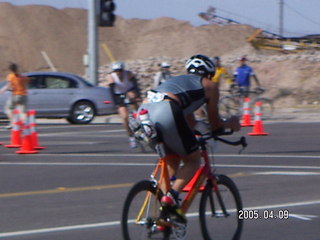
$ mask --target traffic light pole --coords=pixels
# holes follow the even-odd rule
[[[88,9],[88,46],[89,68],[89,80],[92,84],[97,85],[98,85],[98,76],[97,72],[98,66],[98,48],[97,44],[98,40],[97,17],[97,1],[95,0],[88,0],[89,4]]]

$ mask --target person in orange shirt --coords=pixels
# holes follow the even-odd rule
[[[3,87],[1,88],[0,93],[1,94],[3,94],[6,90],[10,89],[12,93],[7,102],[5,106],[5,112],[9,120],[10,121],[8,126],[7,127],[8,129],[12,128],[12,119],[13,111],[16,107],[18,109],[21,117],[24,122],[26,118],[27,91],[27,87],[29,80],[28,78],[20,74],[19,71],[18,65],[14,63],[11,63],[8,69],[10,73],[7,75],[7,79],[8,83]]]

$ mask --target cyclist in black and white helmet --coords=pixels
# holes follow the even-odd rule
[[[176,176],[176,180],[173,184],[172,188],[161,200],[164,207],[169,205],[171,209],[176,209],[176,213],[184,220],[184,216],[181,216],[177,200],[179,193],[194,174],[200,165],[200,153],[198,144],[193,132],[196,122],[193,114],[202,104],[207,103],[207,111],[211,129],[216,131],[226,128],[230,128],[237,132],[240,128],[239,120],[236,116],[224,121],[220,118],[218,108],[219,91],[217,85],[210,80],[215,73],[215,66],[208,56],[201,55],[194,55],[187,61],[185,67],[188,74],[172,77],[153,90],[149,92],[140,109],[147,109],[149,113],[150,119],[154,122],[157,129],[160,133],[166,148],[167,156],[168,169],[171,176]],[[179,168],[181,159],[184,162],[183,167]]]
[[[128,111],[127,107],[125,103],[125,99],[128,98],[132,104],[133,107],[137,109],[139,104],[137,104],[140,100],[140,93],[136,77],[134,75],[132,72],[125,69],[125,63],[117,61],[112,64],[112,73],[108,74],[106,79],[109,86],[113,95],[113,98],[119,114],[121,117],[125,128],[129,137],[129,144],[131,148],[136,148],[137,146],[135,139],[132,132],[128,126]]]
[[[187,61],[185,67],[188,72],[192,74],[201,75],[199,76],[207,77],[209,74],[211,78],[215,73],[215,66],[211,59],[206,56],[202,55],[194,55]]]

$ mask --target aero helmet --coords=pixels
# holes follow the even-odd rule
[[[211,59],[208,57],[204,55],[195,55],[191,57],[190,57],[188,61],[186,63],[185,67],[188,72],[192,74],[197,74],[203,76],[210,74],[213,76],[215,73],[215,66]]]
[[[112,65],[112,69],[113,71],[120,70],[124,70],[125,68],[125,66],[123,62],[113,62]]]

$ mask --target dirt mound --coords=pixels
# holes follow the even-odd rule
[[[24,6],[15,6],[8,3],[0,3],[0,19],[2,23],[0,27],[0,44],[1,56],[0,63],[1,69],[5,71],[8,61],[15,61],[21,64],[23,70],[28,71],[49,70],[47,65],[40,51],[45,51],[58,70],[84,74],[83,61],[83,56],[86,52],[87,44],[87,11],[78,9],[66,9],[60,10],[52,7],[36,5]],[[151,20],[132,19],[128,20],[118,17],[115,28],[100,28],[99,39],[100,44],[104,43],[108,45],[116,59],[127,60],[139,59],[153,56],[186,57],[199,52],[210,55],[220,55],[246,44],[245,39],[254,29],[248,26],[210,26],[194,27],[186,22],[168,18],[162,18]],[[110,61],[100,46],[100,64],[102,65]]]
[[[0,45],[1,57],[0,62],[1,70],[6,70],[9,61],[14,61],[20,64],[24,71],[29,71],[48,70],[48,67],[42,56],[41,51],[45,51],[59,70],[75,72],[77,73],[81,72],[81,56],[86,48],[85,29],[84,20],[86,15],[83,11],[73,10],[71,15],[69,10],[60,11],[54,8],[45,6],[16,6],[6,3],[0,3],[0,21],[5,24],[0,25]],[[82,16],[82,24],[77,22],[80,15]],[[75,27],[80,24],[84,27]]]
[[[320,55],[316,53],[287,55],[272,54],[255,50],[246,41],[247,37],[255,31],[253,27],[246,25],[228,25],[224,26],[212,25],[206,25],[198,27],[191,26],[188,22],[176,20],[171,18],[160,18],[151,20],[131,19],[124,19],[118,16],[115,26],[111,28],[99,28],[99,50],[101,71],[108,72],[109,59],[101,46],[104,42],[108,46],[116,59],[131,63],[127,65],[134,70],[141,78],[145,87],[148,88],[154,72],[158,70],[157,65],[162,58],[175,64],[174,69],[176,74],[184,71],[183,66],[185,59],[194,54],[201,53],[212,57],[216,55],[222,56],[223,63],[227,66],[231,73],[238,63],[236,59],[240,56],[249,55],[250,63],[254,68],[264,86],[268,88],[270,97],[277,99],[290,99],[282,102],[286,105],[304,103],[319,105],[318,95],[320,83],[319,77],[320,67]],[[0,3],[0,21],[4,24],[0,24],[0,66],[2,80],[7,73],[6,69],[9,61],[14,61],[21,65],[22,71],[51,71],[41,52],[46,53],[58,70],[84,75],[83,56],[87,50],[87,11],[79,9],[66,9],[60,10],[52,7],[36,5],[24,6],[15,6],[8,3]]]

